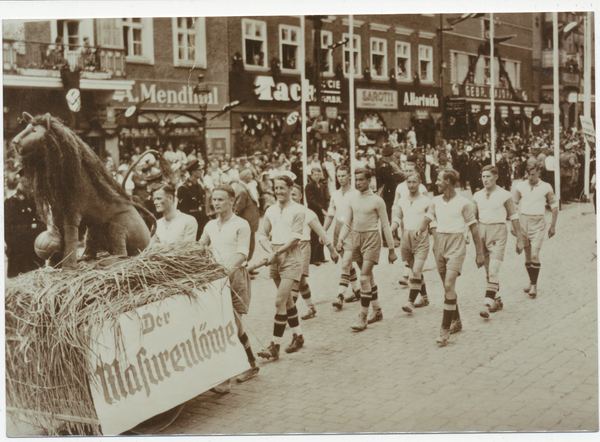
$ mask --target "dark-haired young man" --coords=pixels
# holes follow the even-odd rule
[[[487,165],[482,168],[482,181],[485,189],[477,191],[473,196],[473,202],[475,210],[475,215],[479,222],[479,231],[485,256],[485,264],[487,283],[483,310],[479,313],[482,318],[488,319],[491,314],[503,308],[501,297],[496,295],[499,290],[499,271],[503,261],[507,238],[506,218],[511,221],[517,235],[516,253],[520,254],[523,248],[519,225],[519,218],[517,208],[510,192],[496,184],[500,172],[495,166]]]
[[[350,198],[360,193],[355,189],[351,188],[350,173],[349,167],[342,165],[337,168],[336,175],[341,188],[332,193],[328,211],[324,226],[324,231],[328,230],[334,218],[336,222],[334,229],[333,245],[337,247],[339,236],[344,224]],[[342,261],[342,273],[340,278],[338,294],[336,300],[332,303],[334,307],[341,309],[344,302],[352,302],[360,300],[360,287],[358,281],[357,273],[353,266],[351,253],[346,254],[341,251]],[[345,294],[350,283],[352,291],[350,296],[344,299]],[[348,244],[346,249],[351,249],[351,245],[347,239]]]
[[[294,303],[292,295],[292,287],[301,280],[302,272],[302,258],[299,243],[302,237],[305,218],[303,207],[291,200],[291,194],[294,184],[291,178],[286,175],[278,175],[274,181],[275,195],[278,203],[269,207],[265,212],[259,239],[261,246],[269,253],[268,262],[270,266],[270,275],[278,289],[276,299],[276,312],[274,325],[273,338],[270,345],[267,349],[257,352],[259,357],[278,360],[281,341],[288,322],[293,333],[292,343],[285,349],[287,353],[295,352],[303,346],[304,340],[299,322],[297,308]]]
[[[158,213],[164,214],[157,222],[156,238],[161,242],[171,243],[178,242],[194,242],[196,239],[198,224],[196,220],[193,216],[183,213],[176,208],[176,203],[177,199],[175,195],[176,190],[172,185],[164,183],[158,186],[153,192],[153,201]]]
[[[446,344],[450,334],[462,329],[455,288],[457,278],[461,273],[464,260],[466,256],[466,241],[464,232],[467,226],[470,228],[474,244],[477,250],[476,263],[478,268],[484,265],[485,261],[478,231],[473,207],[469,200],[456,192],[455,187],[459,179],[458,171],[450,170],[445,170],[438,175],[436,184],[442,194],[433,198],[433,213],[427,212],[423,221],[417,232],[417,236],[425,233],[430,223],[436,219],[437,227],[435,228],[433,249],[439,273],[443,283],[445,294],[443,316],[440,334],[436,341],[442,346]]]
[[[401,258],[412,272],[412,276],[410,280],[410,290],[407,304],[402,307],[403,311],[409,313],[413,312],[415,301],[420,292],[422,298],[421,305],[426,307],[429,303],[426,288],[422,272],[429,250],[429,235],[416,236],[416,232],[424,218],[426,213],[433,211],[432,201],[420,191],[421,180],[419,172],[413,171],[407,178],[405,182],[409,193],[398,199],[393,209],[394,217],[391,228],[393,232],[400,227],[401,231]]]
[[[300,282],[292,287],[292,296],[296,305],[299,292],[307,305],[308,309],[307,314],[300,317],[304,320],[312,318],[316,316],[316,308],[312,300],[310,288],[307,279],[309,275],[309,271],[311,254],[311,233],[315,232],[324,246],[328,247],[332,261],[337,264],[339,257],[331,242],[326,232],[321,225],[316,214],[310,209],[301,205],[302,197],[302,188],[298,185],[294,185],[291,195],[293,201],[300,205],[305,214],[305,218],[302,236],[299,246],[300,246],[302,258],[302,274]]]
[[[546,230],[545,205],[549,205],[552,211],[551,225],[548,231],[548,238],[552,238],[555,234],[555,230],[558,214],[558,204],[551,186],[540,179],[541,168],[537,161],[527,168],[528,179],[518,184],[513,191],[514,200],[519,206],[520,221],[524,244],[525,256],[525,264],[530,280],[530,285],[524,290],[532,298],[537,297],[537,286],[538,276],[541,268],[540,259],[540,252]]]
[[[238,382],[244,382],[257,374],[259,370],[250,345],[249,339],[242,326],[241,315],[248,313],[251,297],[251,286],[250,279],[247,269],[241,265],[248,259],[251,231],[247,221],[237,216],[232,212],[236,197],[235,192],[231,186],[225,184],[215,187],[212,194],[212,203],[218,218],[210,221],[206,224],[199,243],[210,248],[217,261],[230,271],[229,280],[235,319],[238,331],[238,336],[246,352],[251,368],[237,378]],[[228,380],[226,385],[221,385],[215,388],[215,392],[224,393],[229,391]]]
[[[357,262],[361,270],[360,282],[361,286],[361,310],[358,321],[352,328],[357,331],[363,331],[368,324],[383,320],[382,311],[378,301],[378,292],[373,276],[373,268],[379,261],[379,257],[382,245],[381,235],[379,231],[379,222],[386,238],[389,250],[388,260],[392,264],[397,258],[394,249],[394,244],[385,206],[383,199],[373,193],[369,186],[372,174],[368,169],[360,168],[355,171],[356,187],[360,194],[353,196],[349,203],[345,224],[338,240],[337,249],[349,253],[344,244],[346,237],[352,233],[352,247],[351,251],[353,261]],[[373,311],[367,320],[370,303],[373,302]]]

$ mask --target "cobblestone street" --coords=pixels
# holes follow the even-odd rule
[[[207,392],[188,402],[182,414],[163,434],[325,433],[466,431],[489,432],[514,431],[598,431],[598,385],[596,219],[592,204],[571,204],[563,206],[558,219],[556,237],[545,241],[542,251],[538,298],[530,299],[522,290],[528,281],[523,255],[517,257],[514,251],[516,239],[510,235],[504,264],[501,271],[501,292],[504,308],[485,321],[479,315],[485,292],[485,270],[476,268],[474,248],[470,243],[462,275],[458,280],[457,290],[464,330],[452,336],[448,345],[440,349],[435,342],[441,322],[443,291],[431,252],[426,265],[425,275],[431,304],[409,316],[401,310],[409,292],[397,283],[403,269],[400,264],[388,265],[386,251],[375,271],[384,319],[358,334],[349,329],[356,319],[360,303],[346,304],[340,312],[330,305],[337,291],[339,267],[329,263],[319,267],[311,266],[309,281],[318,312],[317,317],[301,323],[305,339],[305,347],[291,356],[283,353],[277,362],[259,361],[260,374],[244,384],[232,383],[231,394],[220,395]],[[270,342],[273,324],[275,288],[265,268],[253,282],[253,295],[250,314],[244,318],[255,353]],[[292,339],[288,328],[284,337],[284,346]],[[305,303],[299,299],[300,315],[306,312]]]

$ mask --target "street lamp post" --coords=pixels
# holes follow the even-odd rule
[[[207,117],[206,117],[208,105],[208,100],[210,92],[209,86],[204,83],[204,75],[198,75],[198,84],[194,88],[193,92],[197,96],[198,102],[199,111],[201,116],[201,121],[200,126],[202,143],[201,144],[201,154],[205,163],[207,163],[207,144],[206,127]]]

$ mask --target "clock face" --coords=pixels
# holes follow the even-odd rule
[[[288,125],[292,125],[296,123],[298,119],[299,115],[300,114],[296,111],[294,112],[292,112],[287,118],[287,123]]]
[[[74,88],[70,89],[66,95],[66,98],[69,109],[73,112],[79,112],[81,108],[81,101],[80,92],[78,89]]]
[[[532,121],[534,125],[538,126],[541,122],[541,117],[538,115],[536,115],[533,119]]]
[[[124,116],[128,118],[130,117],[135,113],[136,107],[134,106],[130,106],[125,112]]]
[[[488,122],[488,116],[486,115],[482,115],[479,119],[479,123],[481,126],[485,126]]]

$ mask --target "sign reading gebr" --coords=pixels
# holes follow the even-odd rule
[[[356,88],[357,108],[368,109],[398,110],[398,92],[395,90],[384,90],[366,89]]]
[[[225,277],[196,292],[198,299],[192,299],[184,295],[171,297],[159,302],[152,303],[120,316],[115,327],[105,327],[96,331],[89,359],[91,369],[90,386],[96,411],[104,435],[117,435],[152,417],[183,403],[249,368],[246,354],[238,338],[227,281]]]

